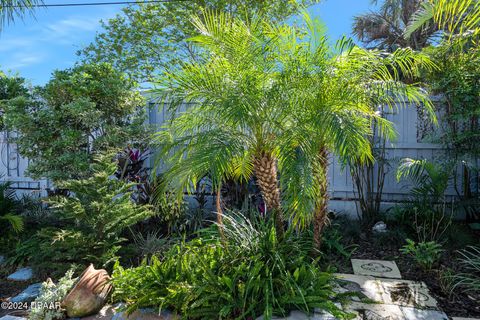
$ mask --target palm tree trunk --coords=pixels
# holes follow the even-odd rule
[[[276,159],[270,154],[263,152],[254,158],[254,170],[258,185],[267,208],[267,212],[272,212],[275,220],[276,231],[279,237],[283,237],[284,231],[284,220],[282,212],[280,191],[277,174]]]
[[[319,186],[319,196],[316,202],[314,216],[314,248],[318,254],[322,244],[322,240],[323,230],[328,220],[328,214],[327,207],[329,198],[328,191],[328,183],[327,179],[328,165],[328,152],[325,147],[321,147],[319,151],[319,165],[318,172],[316,172],[316,179]]]

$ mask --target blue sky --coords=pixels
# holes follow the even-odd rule
[[[33,85],[40,85],[47,82],[53,70],[71,67],[77,59],[76,51],[89,43],[94,39],[95,33],[101,29],[99,21],[103,19],[105,20],[112,17],[121,10],[122,5],[111,5],[107,6],[79,7],[56,7],[45,9],[41,8],[36,11],[36,18],[27,18],[23,21],[18,21],[13,25],[6,26],[0,35],[0,70],[18,73],[29,80]],[[343,34],[349,35],[353,16],[371,9],[370,0],[325,0],[309,9],[313,16],[318,15],[326,25],[332,38],[338,38]],[[68,0],[44,0],[45,4],[64,3],[73,2]],[[77,2],[98,2],[98,0],[81,0]]]

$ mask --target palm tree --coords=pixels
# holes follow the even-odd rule
[[[193,183],[201,177],[207,175],[211,177],[217,191],[226,177],[246,179],[254,173],[268,211],[274,214],[278,233],[282,234],[284,221],[281,209],[279,185],[277,175],[277,161],[278,151],[275,141],[280,132],[283,116],[278,110],[278,105],[282,103],[283,93],[274,72],[276,62],[273,56],[272,44],[276,41],[264,33],[264,26],[261,19],[255,18],[247,22],[232,18],[226,14],[215,15],[206,11],[202,17],[196,17],[193,22],[200,34],[191,40],[196,46],[209,53],[209,60],[186,63],[180,69],[167,72],[161,86],[161,91],[173,115],[188,103],[186,111],[174,118],[165,131],[158,133],[163,155],[170,154],[168,162],[171,166],[166,175],[178,190],[189,189]]]
[[[426,55],[417,53],[409,49],[399,49],[392,53],[362,49],[353,45],[351,40],[341,39],[333,50],[327,45],[328,42],[320,23],[311,19],[305,14],[305,22],[304,39],[300,38],[294,28],[284,28],[283,39],[289,39],[278,56],[286,61],[283,65],[290,66],[283,71],[285,78],[286,70],[294,70],[294,75],[288,78],[289,86],[295,88],[293,107],[289,112],[295,119],[293,129],[283,136],[288,138],[289,145],[296,145],[295,153],[283,157],[282,170],[282,185],[286,186],[287,205],[292,205],[289,211],[295,213],[294,220],[298,224],[308,224],[313,218],[315,247],[320,249],[322,232],[327,220],[328,186],[327,178],[328,154],[336,154],[343,164],[355,162],[360,163],[372,160],[371,146],[368,137],[372,135],[372,124],[375,122],[380,132],[388,138],[393,138],[395,134],[391,123],[380,116],[376,111],[379,106],[392,109],[411,103],[424,105],[433,120],[435,118],[432,105],[426,92],[414,84],[406,84],[401,81],[401,77],[405,76],[413,78],[419,71],[420,66],[432,69],[432,64]],[[301,170],[297,170],[300,162],[303,166]],[[280,30],[275,30],[275,34],[282,34]]]
[[[315,246],[320,247],[322,230],[326,223],[328,154],[333,153],[344,159],[351,157],[361,162],[372,157],[368,137],[371,133],[371,123],[376,120],[389,136],[393,135],[392,125],[375,112],[374,103],[386,102],[393,106],[399,96],[412,100],[428,102],[423,92],[412,85],[395,82],[398,68],[405,74],[411,74],[425,57],[418,58],[411,50],[402,50],[390,55],[380,52],[372,52],[358,48],[345,41],[339,43],[337,51],[331,50],[320,24],[305,16],[305,27],[301,31],[288,25],[269,24],[256,17],[246,22],[221,14],[206,12],[203,17],[193,19],[200,35],[191,40],[207,52],[208,60],[185,63],[181,69],[168,72],[161,82],[160,90],[171,111],[172,119],[158,135],[158,141],[169,168],[166,175],[178,190],[190,189],[200,177],[209,174],[214,181],[214,185],[219,186],[225,177],[245,178],[254,173],[268,210],[275,213],[277,232],[283,233],[283,211],[288,212],[293,223],[298,226],[307,226],[314,220]]]
[[[13,22],[17,19],[22,19],[28,14],[32,14],[34,7],[44,4],[42,0],[1,0],[0,5],[0,30],[7,24]]]
[[[448,40],[452,40],[455,35],[467,35],[473,37],[480,35],[480,1],[476,0],[429,0],[423,2],[411,18],[405,34],[407,37],[411,37],[420,29],[425,28],[425,25],[437,24],[439,30],[445,31]]]
[[[398,48],[404,48],[409,47],[415,50],[419,50],[429,44],[432,37],[437,30],[435,24],[429,23],[424,25],[407,37],[405,34],[406,29],[411,18],[426,0],[384,0],[378,10],[354,17],[353,34],[362,42],[368,46],[390,51],[391,52]],[[377,5],[379,0],[372,0],[372,5]]]

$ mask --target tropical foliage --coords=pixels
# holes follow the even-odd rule
[[[33,178],[47,177],[56,182],[71,178],[84,178],[90,174],[89,169],[94,155],[115,148],[126,147],[127,143],[140,144],[147,134],[143,124],[145,112],[141,95],[135,91],[135,84],[127,79],[124,74],[117,71],[107,64],[79,65],[72,69],[55,72],[51,81],[43,88],[39,88],[30,94],[15,97],[7,102],[4,107],[5,112],[4,119],[7,129],[17,132],[12,139],[18,146],[19,153],[25,157],[35,159],[29,166],[28,171]]]
[[[315,215],[316,243],[320,244],[320,233],[326,221],[327,190],[326,173],[329,151],[338,155],[345,160],[365,161],[372,158],[368,137],[371,133],[371,124],[375,119],[379,128],[391,138],[394,134],[391,124],[376,113],[376,106],[383,103],[393,108],[399,98],[425,104],[427,110],[433,111],[425,93],[418,88],[398,81],[400,74],[417,74],[419,65],[431,66],[426,56],[416,54],[408,49],[389,54],[361,49],[344,40],[340,41],[335,52],[330,49],[324,31],[318,23],[305,16],[303,32],[285,25],[264,23],[260,17],[245,22],[225,14],[216,15],[208,11],[200,18],[195,18],[194,22],[200,34],[190,40],[211,55],[205,60],[186,63],[180,68],[167,72],[161,83],[161,92],[169,105],[171,114],[177,115],[178,109],[186,107],[186,112],[174,117],[169,125],[156,136],[164,159],[169,159],[167,178],[177,190],[190,189],[199,178],[209,174],[217,188],[226,177],[246,179],[254,173],[268,212],[275,211],[278,233],[283,227],[283,208],[287,211],[296,225],[308,225]]]
[[[404,48],[408,47],[419,50],[431,43],[435,34],[438,29],[435,23],[429,22],[407,33],[412,17],[424,6],[425,0],[407,0],[403,1],[391,0],[383,0],[381,4],[377,10],[354,17],[354,21],[352,29],[353,33],[361,42],[370,47],[384,49],[389,51],[393,51],[398,48]],[[378,5],[379,0],[371,0],[372,5]]]
[[[14,22],[15,20],[22,19],[27,15],[32,15],[34,12],[34,7],[43,4],[43,0],[2,0],[0,3],[0,31],[8,24]]]
[[[63,274],[73,264],[87,265],[89,263],[94,263],[99,266],[111,266],[118,257],[117,252],[121,248],[120,244],[126,240],[121,233],[129,227],[152,216],[153,213],[149,207],[136,205],[131,200],[132,184],[113,178],[112,177],[118,165],[110,159],[112,157],[103,156],[91,164],[92,175],[88,178],[81,180],[69,180],[62,183],[60,187],[70,190],[71,196],[54,196],[49,201],[52,209],[56,216],[60,218],[61,224],[44,228],[40,230],[26,241],[17,246],[17,256],[31,262],[40,273],[46,273]]]
[[[297,235],[291,230],[287,231],[283,238],[279,239],[273,224],[262,220],[253,222],[238,214],[224,217],[223,236],[220,235],[217,228],[211,228],[201,232],[201,237],[186,243],[181,243],[174,246],[160,258],[155,258],[149,263],[145,262],[137,268],[125,269],[117,264],[113,274],[114,298],[127,302],[129,312],[145,306],[174,310],[186,318],[233,318],[237,319],[256,318],[261,315],[270,320],[273,315],[283,316],[288,315],[291,310],[302,310],[311,313],[315,307],[329,311],[339,319],[346,319],[348,315],[341,311],[333,302],[340,297],[333,292],[333,277],[331,273],[318,271],[315,260],[310,259],[311,240]]]
[[[0,183],[0,227],[8,232],[10,230],[17,233],[22,231],[24,227],[24,222],[21,216],[17,214],[16,210],[17,208],[17,202],[15,198],[15,190],[11,188],[12,183],[8,182]]]

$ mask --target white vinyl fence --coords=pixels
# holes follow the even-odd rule
[[[408,195],[408,187],[404,182],[398,183],[394,177],[399,160],[406,157],[413,158],[423,158],[432,160],[441,157],[444,151],[440,145],[429,143],[425,136],[432,132],[434,126],[421,116],[416,107],[412,106],[388,113],[386,117],[394,123],[398,134],[396,141],[387,143],[386,154],[389,163],[383,191],[383,203],[388,206],[395,202],[404,201]],[[1,180],[13,182],[13,187],[21,193],[28,192],[44,195],[51,184],[46,180],[35,181],[25,176],[29,160],[21,157],[18,153],[15,145],[8,142],[9,132],[3,132],[0,143],[1,153],[0,174],[2,175]],[[351,176],[348,169],[342,169],[341,165],[332,157],[329,170],[329,187],[331,195],[330,205],[331,209],[355,215],[357,213],[354,188]],[[153,103],[149,104],[148,122],[160,126],[167,118],[166,106],[156,107]],[[456,195],[452,187],[447,193],[451,196]]]

